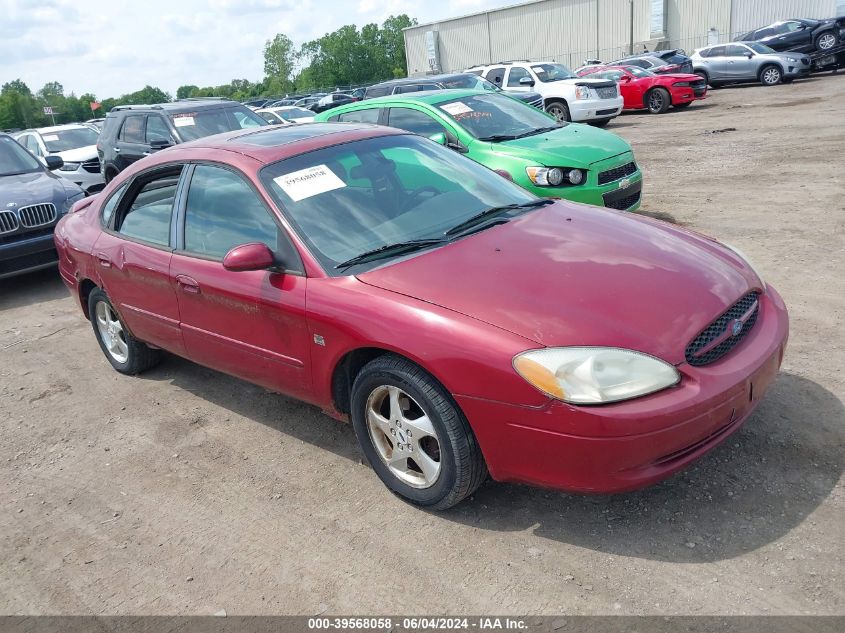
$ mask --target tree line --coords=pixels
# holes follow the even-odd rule
[[[406,76],[406,68],[403,29],[416,24],[417,20],[403,14],[389,17],[380,25],[374,23],[365,25],[360,30],[354,25],[344,26],[296,48],[288,36],[280,33],[264,44],[264,78],[254,83],[246,79],[234,79],[228,84],[213,86],[182,85],[177,90],[175,98],[215,96],[241,101],[260,96],[280,96],[340,86],[353,86]],[[113,106],[129,104],[149,104],[171,101],[173,97],[165,91],[149,85],[140,90],[117,97],[98,99],[91,93],[66,95],[60,82],[49,82],[34,93],[20,78],[2,85],[0,89],[0,129],[19,129],[78,121],[104,116]],[[52,108],[53,115],[45,114],[44,107]]]

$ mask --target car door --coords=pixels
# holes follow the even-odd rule
[[[203,163],[192,167],[184,205],[178,219],[178,247],[173,256],[170,270],[178,300],[181,329],[188,359],[295,397],[306,398],[311,388],[308,362],[310,343],[305,313],[306,279],[301,261],[287,234],[274,217],[267,203],[246,178],[229,167]],[[277,269],[235,272],[226,270],[221,261],[232,247],[255,242],[264,243],[273,251],[279,264]]]
[[[788,20],[778,26],[776,35],[771,40],[770,47],[778,51],[790,51],[806,49],[808,45],[812,44],[812,36],[811,29],[807,29],[803,23],[795,20]]]
[[[155,151],[150,147],[154,141],[165,142],[171,145],[176,144],[176,140],[171,132],[169,127],[163,116],[156,114],[151,114],[147,116],[145,132],[145,145],[149,148],[148,152]]]
[[[743,45],[734,45],[726,45],[725,56],[725,70],[724,77],[729,80],[743,80],[756,78],[757,63],[754,59],[754,54],[750,49]]]
[[[508,92],[526,92],[531,91],[536,80],[527,68],[515,65],[509,68],[504,81],[502,87],[507,89]],[[519,82],[527,77],[532,83],[530,84],[523,84]]]
[[[614,69],[587,75],[587,77],[591,77],[607,79],[616,82],[623,98],[625,108],[642,108],[644,103],[643,96],[643,82],[637,80],[636,76],[621,70]]]
[[[727,67],[726,46],[717,46],[709,49],[708,54],[704,59],[706,60],[705,67],[711,80],[722,80],[726,79]]]
[[[113,149],[115,156],[115,163],[119,170],[123,170],[149,153],[149,147],[146,143],[146,114],[130,114],[125,117],[120,129]]]
[[[113,197],[121,195],[122,189],[103,205],[108,214],[103,220],[103,230],[94,245],[92,253],[102,286],[130,331],[136,338],[178,354],[184,354],[175,289],[170,279],[173,236],[173,211],[180,192],[183,166],[177,165],[159,168],[137,175],[128,186],[115,207]]]

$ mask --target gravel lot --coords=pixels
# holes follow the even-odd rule
[[[845,328],[845,181],[845,74],[821,76],[778,88],[738,87],[714,91],[706,101],[662,116],[623,115],[608,128],[631,141],[646,177],[643,213],[676,222],[728,241],[744,250],[785,297],[792,319],[790,346],[779,378],[744,429],[693,467],[656,487],[625,495],[588,497],[488,482],[469,501],[442,515],[417,510],[392,497],[360,458],[352,428],[323,416],[318,410],[174,357],[140,378],[123,377],[112,370],[97,347],[92,331],[53,270],[0,282],[0,614],[237,614],[399,613],[630,614],[845,614],[845,407]]]

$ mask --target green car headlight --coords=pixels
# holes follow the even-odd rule
[[[557,167],[530,166],[526,168],[526,173],[533,184],[537,186],[547,186],[578,185],[584,182],[586,178],[586,171],[577,168]]]

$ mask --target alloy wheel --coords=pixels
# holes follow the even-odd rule
[[[374,389],[368,397],[366,406],[367,426],[370,438],[379,456],[394,476],[404,483],[415,488],[428,488],[435,484],[441,471],[440,441],[430,418],[418,403],[406,392],[397,386],[383,385]]]
[[[763,74],[763,81],[768,85],[774,85],[778,83],[781,78],[781,74],[779,70],[775,68],[768,68]]]
[[[129,351],[125,333],[122,324],[114,311],[110,305],[103,301],[96,303],[95,314],[96,323],[101,338],[110,356],[118,363],[126,363],[129,355]]]
[[[817,45],[820,50],[828,50],[834,47],[836,43],[836,38],[833,34],[829,33],[825,33],[819,37]]]
[[[556,121],[568,121],[567,113],[563,106],[556,104],[548,106],[547,113],[554,117]]]
[[[663,103],[663,97],[661,93],[655,90],[649,97],[649,109],[653,112],[658,112],[662,109]]]

